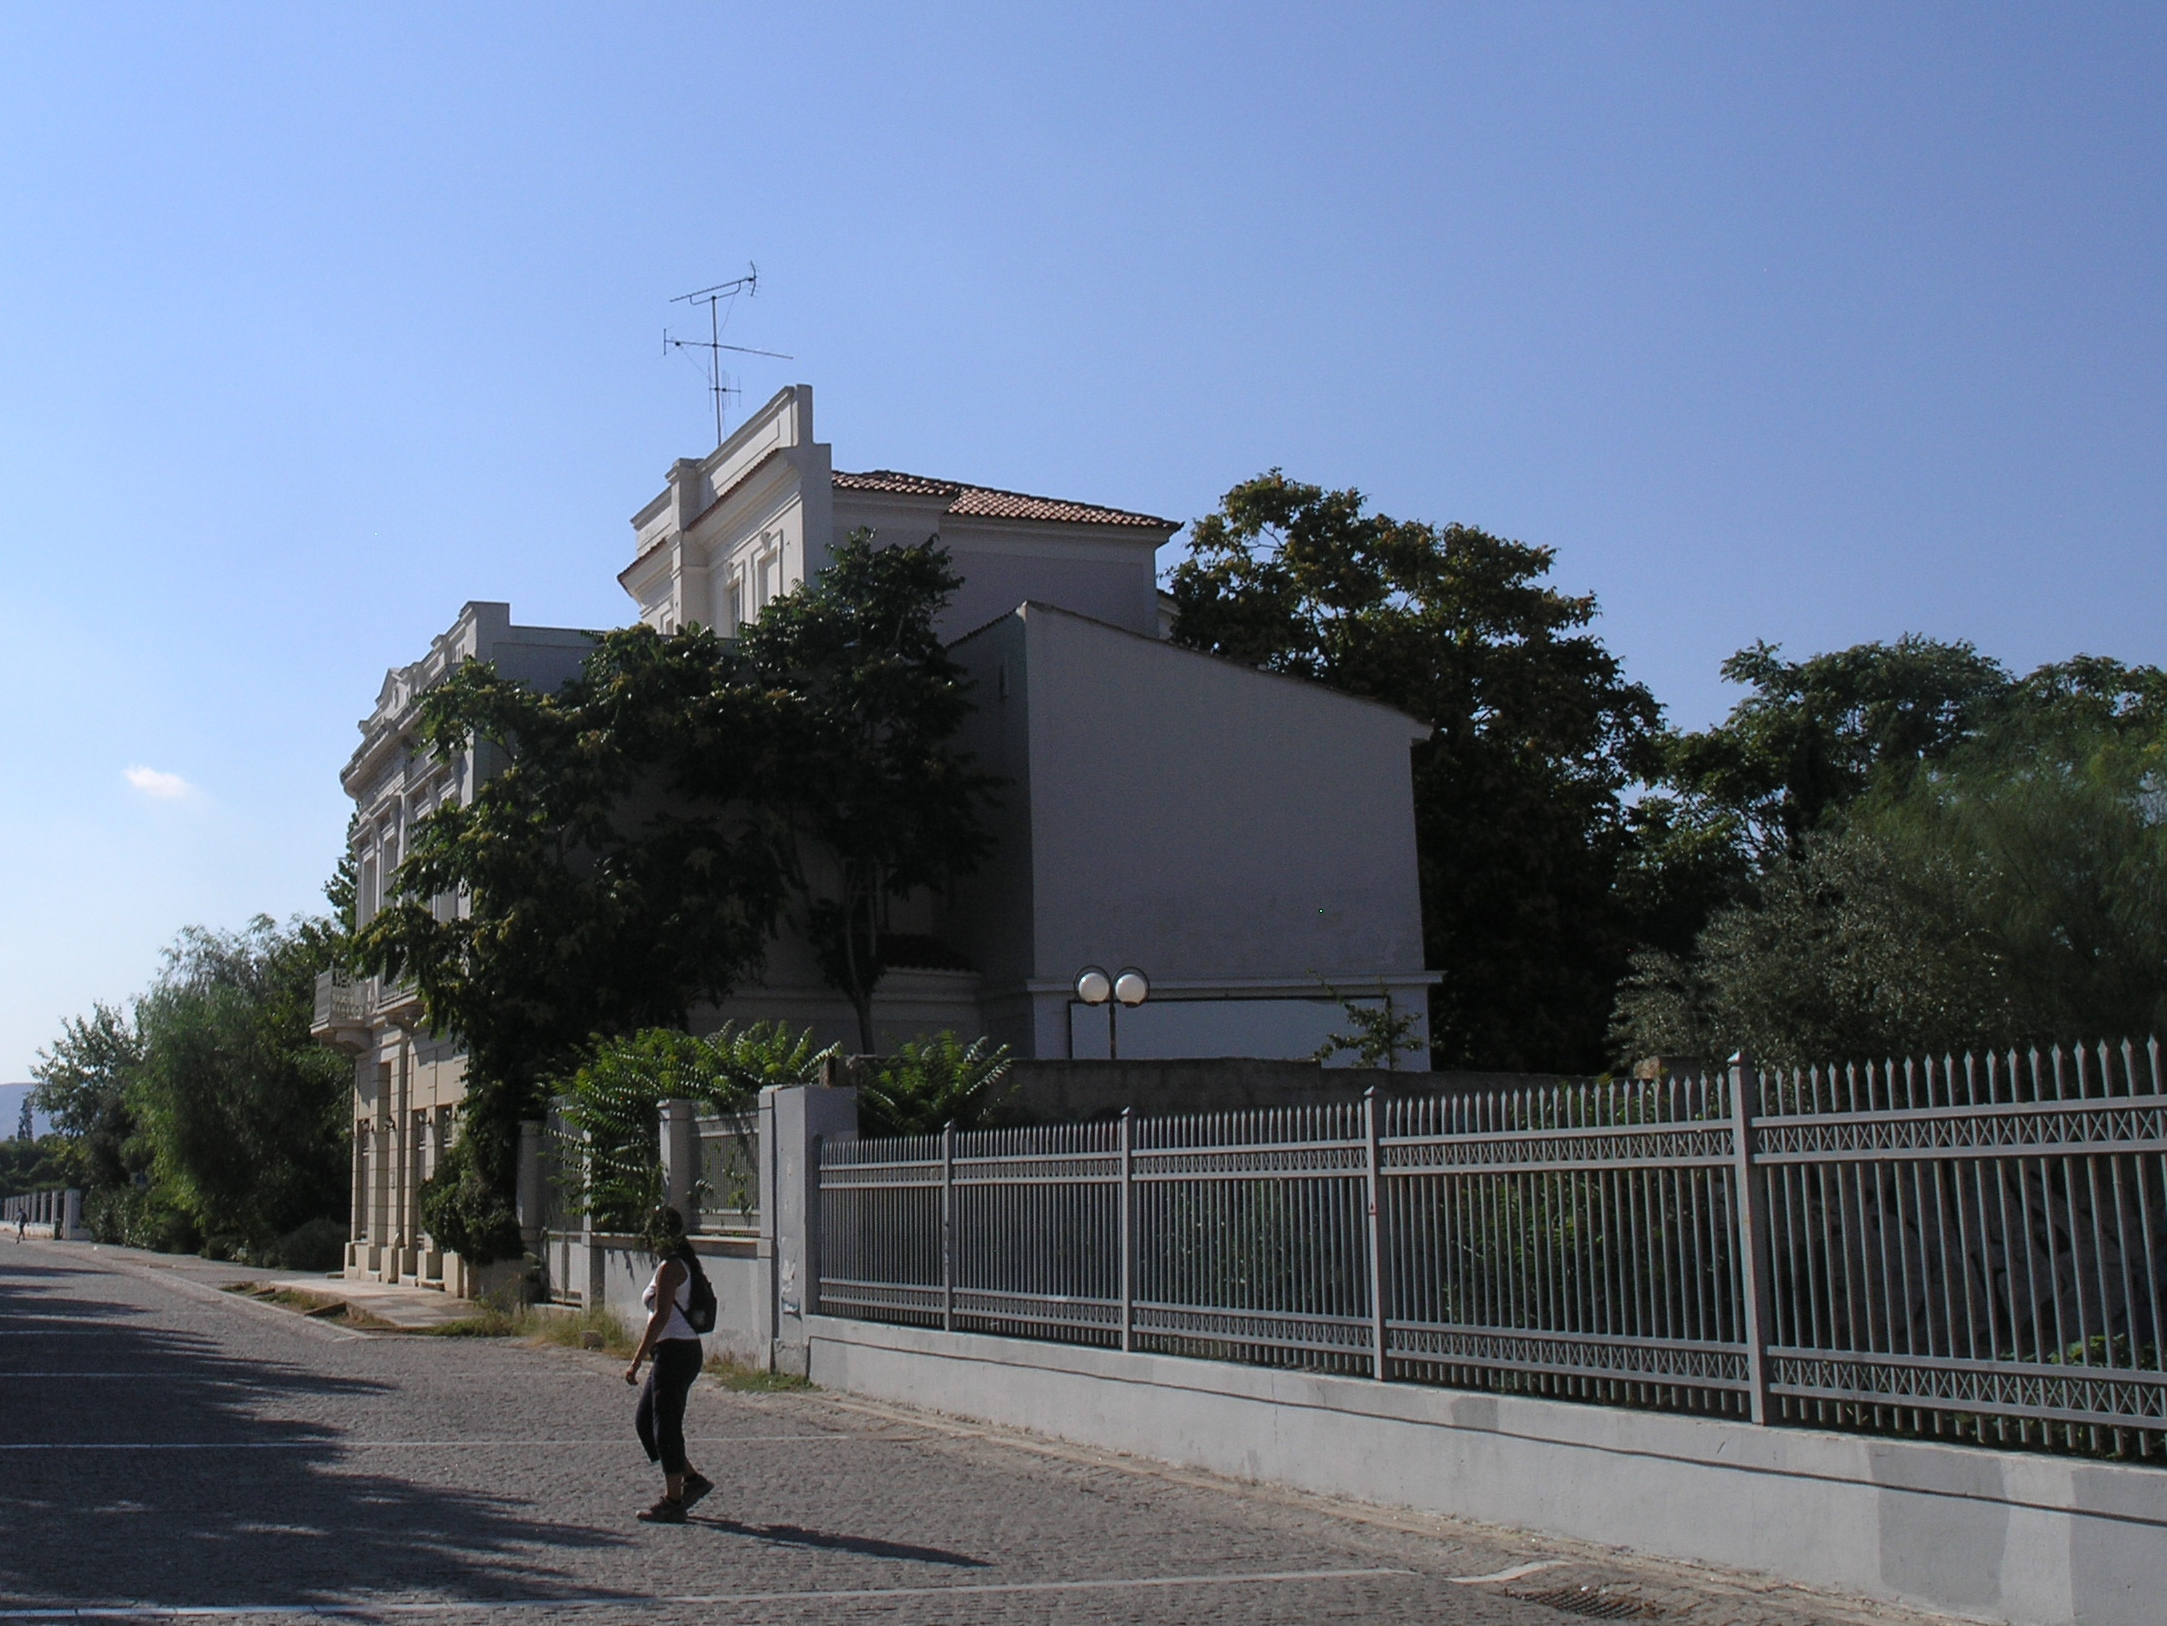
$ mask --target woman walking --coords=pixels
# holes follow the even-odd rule
[[[637,1434],[651,1462],[659,1462],[665,1473],[665,1496],[637,1516],[643,1522],[684,1523],[687,1508],[714,1489],[711,1482],[688,1465],[682,1424],[690,1389],[703,1364],[703,1345],[685,1314],[691,1305],[692,1267],[684,1256],[689,1250],[682,1216],[672,1207],[655,1210],[649,1236],[659,1263],[641,1301],[649,1313],[646,1329],[625,1378],[628,1385],[640,1384],[640,1367],[652,1356],[653,1362],[634,1417]]]

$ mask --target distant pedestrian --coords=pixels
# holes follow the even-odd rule
[[[27,1212],[19,1210],[16,1219],[16,1240],[19,1246],[23,1244],[27,1225]]]
[[[628,1385],[640,1384],[640,1366],[652,1355],[653,1362],[635,1413],[635,1430],[651,1462],[659,1462],[665,1474],[665,1496],[637,1515],[643,1522],[684,1523],[687,1509],[715,1487],[687,1461],[683,1425],[689,1391],[705,1359],[700,1338],[687,1316],[692,1304],[693,1264],[681,1214],[672,1207],[657,1208],[650,1223],[649,1240],[659,1262],[641,1300],[649,1318],[638,1349],[624,1376]]]

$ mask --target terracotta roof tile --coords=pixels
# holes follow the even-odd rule
[[[1139,513],[997,489],[936,480],[896,471],[878,470],[861,473],[835,472],[833,482],[835,489],[889,492],[919,496],[948,497],[947,513],[964,516],[1163,529],[1175,529],[1179,522]]]

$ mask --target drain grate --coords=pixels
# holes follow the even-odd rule
[[[1506,1595],[1580,1617],[1604,1620],[1641,1620],[1659,1618],[1663,1612],[1658,1606],[1644,1600],[1603,1591],[1595,1586],[1553,1588],[1536,1591],[1511,1591]]]

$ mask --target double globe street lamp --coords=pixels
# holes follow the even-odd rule
[[[1119,1007],[1136,1007],[1147,999],[1150,991],[1148,979],[1141,970],[1130,966],[1111,976],[1098,966],[1088,966],[1077,975],[1074,992],[1079,1001],[1090,1007],[1106,1006],[1108,1010],[1108,1060],[1118,1059],[1117,1020]]]

